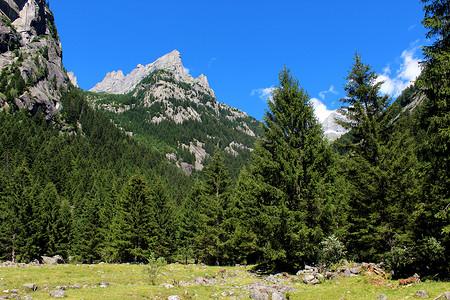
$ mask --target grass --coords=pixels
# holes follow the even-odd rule
[[[66,290],[69,299],[167,299],[169,295],[178,295],[183,299],[237,299],[247,299],[250,292],[247,286],[253,283],[261,282],[268,276],[258,276],[250,271],[251,267],[210,267],[191,265],[172,264],[165,267],[158,276],[155,285],[151,285],[144,265],[114,264],[98,264],[94,265],[61,265],[51,266],[47,265],[33,266],[29,265],[0,268],[0,283],[5,283],[5,286],[0,286],[0,297],[9,296],[12,289],[16,289],[19,296],[29,295],[36,299],[48,299],[50,291],[55,290],[57,286],[72,286],[77,283],[81,284],[83,288]],[[283,284],[293,286],[298,292],[290,294],[290,299],[355,299],[376,299],[379,294],[385,294],[390,299],[403,299],[407,297],[413,299],[417,290],[425,290],[432,300],[442,293],[450,290],[450,284],[446,282],[440,282],[428,281],[408,287],[399,287],[396,281],[391,281],[376,277],[360,276],[334,279],[319,285],[307,285],[299,281],[294,281],[292,277],[284,280]],[[180,286],[180,281],[193,281],[198,277],[214,278],[218,281],[211,286],[197,285]],[[38,291],[29,291],[21,285],[26,283],[37,283]],[[111,284],[106,287],[100,287],[100,281],[106,281]],[[175,287],[170,288],[160,285],[162,283],[171,284]],[[233,296],[221,296],[224,291]],[[4,294],[5,289],[10,292]]]

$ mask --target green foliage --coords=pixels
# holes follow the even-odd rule
[[[329,236],[323,240],[320,244],[320,248],[319,261],[327,265],[331,264],[336,263],[345,258],[346,253],[344,245],[340,242],[338,238],[334,234]]]
[[[158,257],[157,260],[153,254],[152,253],[148,259],[148,261],[147,265],[145,265],[144,269],[144,273],[148,275],[150,283],[153,285],[156,285],[156,281],[159,274],[160,275],[164,268],[167,264],[167,261],[163,258],[165,257]]]
[[[332,153],[323,138],[323,133],[320,125],[315,117],[309,96],[298,84],[286,68],[280,72],[280,85],[273,91],[273,101],[269,102],[269,109],[266,113],[263,126],[264,136],[257,144],[254,152],[252,172],[258,187],[256,198],[261,209],[264,237],[261,238],[259,247],[264,248],[264,259],[270,268],[279,269],[298,268],[315,260],[316,256],[315,245],[319,244],[324,234],[328,234],[331,229],[331,219],[326,217],[332,213],[331,183],[333,179],[331,173],[333,162]]]

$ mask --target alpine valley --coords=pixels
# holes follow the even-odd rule
[[[0,0],[0,266],[22,267],[49,262],[86,263],[143,263],[151,285],[159,279],[158,274],[168,263],[179,263],[178,268],[188,269],[189,265],[206,276],[184,278],[188,284],[200,284],[213,288],[207,283],[235,276],[223,269],[213,276],[204,273],[202,264],[218,266],[255,265],[258,273],[283,271],[298,274],[310,285],[358,274],[366,267],[372,277],[364,283],[382,284],[391,278],[428,279],[446,279],[450,277],[449,107],[450,50],[448,1],[426,0],[424,26],[437,41],[425,48],[422,75],[395,100],[381,92],[377,75],[357,52],[347,77],[342,107],[321,124],[317,118],[309,95],[287,67],[282,68],[261,122],[242,111],[219,102],[204,75],[194,78],[185,71],[179,51],[175,50],[146,65],[140,65],[125,76],[122,71],[111,72],[89,91],[80,90],[75,76],[63,67],[62,48],[49,3],[44,0]],[[257,290],[263,299],[301,298],[301,291],[287,289],[283,282],[290,281],[298,286],[302,280],[287,273],[278,273]],[[178,289],[182,283],[173,277],[169,288]],[[111,298],[123,298],[120,292]],[[172,276],[168,270],[164,278]]]

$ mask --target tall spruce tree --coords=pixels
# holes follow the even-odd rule
[[[345,88],[348,97],[340,100],[348,105],[340,110],[348,119],[340,123],[351,130],[353,138],[352,143],[348,143],[351,152],[345,161],[345,172],[347,179],[351,186],[349,194],[349,206],[347,243],[349,251],[356,259],[362,260],[377,261],[383,259],[396,247],[411,246],[411,234],[408,215],[412,213],[415,202],[419,196],[416,191],[417,177],[417,162],[414,143],[410,137],[406,125],[398,124],[394,126],[392,122],[393,109],[388,109],[390,98],[386,95],[381,95],[380,90],[382,82],[377,80],[377,76],[370,66],[363,63],[360,56],[356,53],[353,65],[346,79],[348,83]]]
[[[278,87],[273,91],[272,100],[268,102],[269,108],[265,115],[263,128],[264,136],[256,145],[253,157],[252,173],[257,183],[259,191],[256,197],[261,207],[261,214],[264,236],[260,241],[260,246],[264,251],[264,259],[270,269],[292,269],[300,267],[315,260],[316,253],[315,248],[330,229],[331,211],[329,187],[331,181],[329,169],[333,163],[332,153],[324,139],[322,128],[314,115],[314,111],[309,96],[285,67],[280,73],[279,78],[280,82]]]
[[[205,170],[205,177],[204,181],[201,185],[197,201],[199,201],[199,233],[197,237],[197,249],[200,259],[208,264],[221,265],[228,263],[229,258],[226,256],[225,245],[229,238],[229,233],[226,229],[226,217],[225,213],[229,204],[230,198],[230,180],[228,171],[224,164],[224,160],[219,150],[217,148],[211,161]]]
[[[149,243],[152,236],[151,228],[155,227],[150,204],[150,193],[147,182],[141,173],[139,171],[131,177],[123,189],[117,209],[111,224],[111,231],[109,243],[106,247],[107,251],[107,259],[111,261],[146,262],[150,254]]]
[[[424,141],[420,153],[421,159],[424,164],[423,196],[416,209],[414,231],[416,235],[415,239],[424,241],[421,248],[429,248],[427,244],[431,237],[438,243],[445,247],[444,256],[448,258],[450,254],[450,157],[450,72],[450,4],[449,0],[421,0],[424,5],[425,16],[422,23],[428,31],[426,37],[435,39],[432,45],[423,47],[423,51],[425,59],[423,63],[423,70],[418,82],[426,97],[419,119],[421,127],[424,132]],[[432,254],[424,251],[422,263],[424,270],[431,270],[436,273],[440,271],[440,277],[450,276],[450,268],[448,262],[444,264],[440,261],[431,262]]]

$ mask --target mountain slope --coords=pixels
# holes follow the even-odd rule
[[[167,158],[183,168],[186,173],[190,174],[193,170],[202,170],[205,163],[217,146],[221,149],[228,163],[235,175],[250,155],[253,145],[260,133],[259,122],[240,110],[218,102],[204,75],[195,78],[185,73],[179,52],[175,50],[145,67],[141,65],[125,77],[121,71],[108,73],[104,80],[95,86],[88,95],[88,99],[95,108],[104,110],[119,127],[140,141],[158,148]]]

